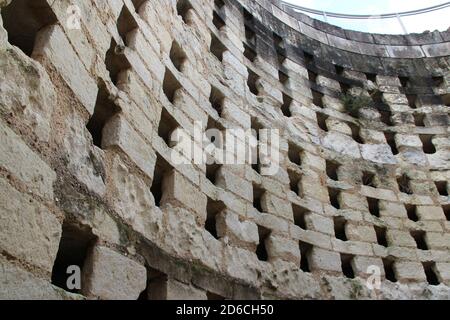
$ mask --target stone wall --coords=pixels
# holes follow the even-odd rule
[[[15,299],[392,299],[450,299],[450,144],[449,140],[450,66],[450,31],[404,36],[373,35],[344,30],[284,9],[280,1],[230,0],[60,0],[2,0],[0,27],[0,298]],[[275,175],[261,175],[262,164],[231,165],[177,164],[173,162],[171,134],[181,128],[192,136],[195,120],[208,129],[278,129],[280,133],[281,166]],[[81,267],[81,289],[66,288],[67,266]],[[365,282],[374,266],[381,272],[382,288],[370,291]],[[366,104],[349,113],[342,98],[346,92],[360,97]]]

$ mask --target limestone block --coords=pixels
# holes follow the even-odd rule
[[[227,237],[230,244],[244,248],[246,248],[250,251],[255,251],[257,245],[259,241],[258,229],[256,224],[252,222],[248,221],[241,221],[238,215],[229,211],[225,211],[217,217],[217,231],[220,237]]]
[[[404,247],[415,248],[417,247],[417,245],[410,233],[408,232],[397,230],[387,230],[386,238],[389,245],[390,246]]]
[[[217,174],[216,185],[222,188],[230,191],[240,196],[249,201],[253,201],[252,186],[250,182],[239,177],[233,174],[228,170],[224,167],[219,169]]]
[[[36,39],[36,43],[33,55],[38,61],[47,60],[52,64],[61,75],[76,96],[90,114],[93,114],[98,91],[96,83],[89,74],[75,52],[73,50],[61,27],[57,25],[52,25],[41,30]]]
[[[292,207],[288,201],[279,198],[265,191],[261,198],[261,205],[264,212],[273,214],[291,220],[293,216]]]
[[[416,211],[420,221],[434,220],[438,220],[440,221],[445,220],[445,216],[442,207],[434,206],[417,206],[417,211]]]
[[[292,262],[298,264],[300,260],[300,251],[299,247],[298,242],[293,240],[271,235],[266,241],[266,247],[270,261],[279,259]]]
[[[331,218],[322,216],[314,213],[310,213],[312,214],[308,214],[305,218],[308,231],[309,230],[315,231],[334,236],[334,226],[333,221]]]
[[[148,288],[148,299],[151,300],[207,300],[207,293],[204,291],[194,287],[192,285],[188,285],[173,279],[168,279],[164,277],[162,277],[152,280],[150,280]]]
[[[352,265],[353,269],[356,275],[357,275],[364,278],[368,276],[368,275],[372,275],[373,273],[370,268],[377,267],[381,270],[381,275],[384,275],[385,273],[382,259],[373,257],[360,256],[356,256],[353,258]]]
[[[155,203],[149,184],[144,182],[141,178],[131,172],[118,156],[114,158],[111,175],[112,184],[115,190],[115,195],[113,201],[114,207],[119,216],[130,224],[135,230],[140,232],[145,235],[151,240],[161,228],[162,220],[162,212],[158,209],[154,207]]]
[[[341,272],[342,270],[341,265],[341,261],[339,253],[326,250],[317,247],[313,247],[310,254],[310,258],[309,261],[311,270],[319,270],[332,271]]]
[[[346,135],[334,132],[329,132],[323,140],[323,146],[341,154],[349,156],[355,158],[360,158],[361,156],[358,143],[354,141],[351,137]]]
[[[139,296],[146,286],[147,272],[144,266],[106,247],[98,246],[94,246],[89,253],[86,259],[82,272],[82,294],[91,299],[114,300],[136,300]]]
[[[56,255],[58,250],[61,233],[61,225],[56,216],[49,211],[46,207],[30,197],[17,191],[4,180],[0,178],[0,248],[5,251],[10,255],[36,266],[46,271],[51,272]]]
[[[392,153],[392,151],[388,145],[382,144],[365,144],[361,146],[361,152],[363,159],[376,163],[385,164],[397,164],[397,161],[395,157]]]
[[[119,147],[122,151],[130,157],[142,171],[150,177],[153,177],[154,169],[156,161],[156,156],[144,139],[140,136],[137,133],[123,117],[124,116],[117,115],[106,124],[103,130],[103,137],[102,146],[105,148],[115,146]]]
[[[404,261],[396,261],[393,267],[398,281],[426,281],[426,277],[423,266],[420,262]]]
[[[373,227],[371,226],[362,226],[351,223],[347,223],[346,228],[346,234],[348,239],[352,241],[359,241],[373,243],[377,243],[377,239],[375,231]]]
[[[433,232],[427,232],[425,236],[426,242],[429,248],[432,249],[439,250],[437,249],[448,250],[450,249],[450,234]]]
[[[2,167],[17,177],[26,185],[29,190],[46,199],[53,199],[53,184],[56,179],[56,174],[43,160],[22,141],[20,137],[13,132],[3,121],[0,121],[0,155],[0,167]]]
[[[199,223],[203,225],[206,220],[206,214],[207,196],[193,185],[183,176],[177,171],[173,170],[169,175],[164,178],[163,185],[163,194],[162,203],[169,203],[175,206],[186,207],[192,210],[196,215]]]
[[[79,300],[83,299],[81,296],[69,293],[59,288],[53,286],[46,280],[37,277],[31,273],[12,263],[2,256],[0,256],[0,299],[3,300]]]
[[[67,117],[66,122],[68,129],[68,134],[64,137],[63,148],[67,162],[68,169],[81,183],[85,184],[90,191],[102,196],[104,195],[106,188],[104,181],[105,177],[104,160],[102,152],[97,148],[93,147],[92,138],[87,130],[84,122],[78,114],[74,113],[69,117]]]
[[[24,55],[19,49],[13,47],[8,50],[0,50],[0,60],[1,62],[0,75],[1,80],[0,85],[0,111],[5,114],[12,114],[23,124],[29,126],[39,141],[48,141],[50,137],[50,119],[53,111],[56,105],[56,91],[48,75],[40,64]],[[4,30],[1,26],[0,30]]]

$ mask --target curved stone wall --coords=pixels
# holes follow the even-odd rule
[[[0,182],[0,264],[0,297],[12,299],[273,299],[450,299],[450,146],[449,142],[450,62],[449,32],[402,36],[374,35],[344,30],[284,9],[280,1],[228,0],[180,0],[48,1],[0,0],[0,127],[1,131]],[[259,154],[251,164],[205,163],[196,159],[178,162],[174,155],[182,143],[173,137],[193,138],[196,151],[203,143],[201,130],[216,129],[225,134],[226,142],[250,140]],[[264,130],[280,136],[267,144],[279,153],[265,155]],[[268,175],[266,159],[279,166]],[[245,133],[252,128],[261,134]]]

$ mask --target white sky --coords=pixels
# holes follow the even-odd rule
[[[414,10],[439,4],[445,3],[445,0],[396,0],[358,0],[284,0],[287,2],[310,8],[340,13],[355,14],[379,14]],[[450,27],[450,7],[438,11],[416,16],[402,18],[404,24],[409,32],[422,32],[426,30],[434,31],[435,30],[445,30]],[[345,28],[376,33],[402,33],[402,29],[396,19],[376,20],[372,20],[368,21],[364,20],[351,21],[342,19],[337,19],[329,18],[328,22]]]

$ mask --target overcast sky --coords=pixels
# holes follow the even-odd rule
[[[340,13],[359,14],[379,14],[414,10],[439,4],[446,2],[445,0],[401,0],[338,0],[284,0],[287,2],[310,8]],[[442,10],[417,16],[407,17],[402,18],[408,32],[421,32],[427,30],[446,30],[450,25],[450,7]],[[381,20],[367,22],[363,20],[359,20],[355,23],[350,21],[341,19],[337,20],[329,19],[330,23],[336,24],[346,28],[355,29],[377,33],[403,33],[396,19],[388,20]]]

